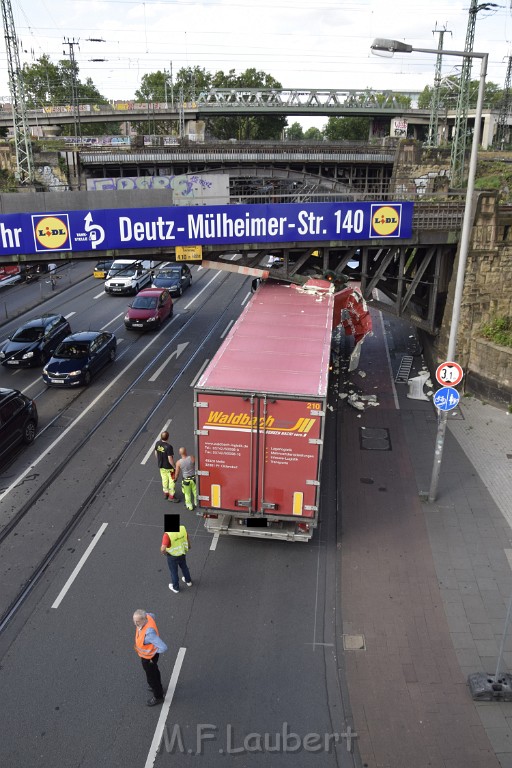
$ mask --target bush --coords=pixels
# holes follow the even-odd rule
[[[485,338],[501,346],[512,347],[512,318],[508,317],[495,317],[487,324],[482,327],[481,331],[481,335]]]

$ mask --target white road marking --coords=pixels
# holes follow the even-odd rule
[[[102,523],[96,535],[89,545],[77,564],[58,596],[51,607],[57,609],[71,586],[94,548],[99,541],[108,524],[109,523]]]
[[[246,302],[247,302],[251,295],[251,291],[250,293],[249,291],[241,303],[241,306],[244,306]]]
[[[105,330],[110,325],[120,318],[120,317],[124,316],[125,312],[121,312],[110,321],[99,329],[101,330]],[[93,297],[96,298],[98,297]]]
[[[221,534],[217,533],[215,534],[214,535],[212,541],[210,545],[210,551],[215,551],[219,540],[220,535]]]
[[[153,444],[148,451],[141,462],[140,461],[141,465],[145,465],[150,457],[154,450],[154,444]],[[168,428],[172,420],[173,419],[169,419],[164,425],[161,430],[160,434],[163,432],[168,431]]]
[[[206,359],[197,374],[194,378],[190,385],[192,387],[194,387],[197,381],[206,367],[209,362],[209,359]]]
[[[22,390],[21,389],[22,394],[24,394],[33,386],[38,383],[40,384],[41,382],[41,377],[39,377],[33,381],[29,384]]]
[[[141,356],[145,354],[149,347],[158,341],[159,337],[166,329],[165,327],[155,335],[148,343],[105,387],[73,421],[60,434],[37,458],[34,462],[30,465],[19,475],[12,482],[0,495],[0,502],[54,449],[67,435],[87,414],[125,374],[128,369],[132,367]]]
[[[172,674],[162,707],[160,713],[158,721],[150,748],[145,764],[145,768],[153,768],[157,753],[158,753],[165,725],[173,698],[177,685],[178,679],[186,652],[186,648],[180,647],[176,659]]]
[[[234,322],[234,320],[231,320],[228,324],[223,332],[220,337],[222,339],[223,339],[230,329]]]
[[[76,314],[76,312],[74,311],[71,312],[65,315],[65,319],[68,319]]]
[[[154,382],[162,372],[174,356],[178,359],[182,351],[188,346],[188,342],[177,344],[177,349],[172,352],[171,354],[164,362],[148,380],[150,382]]]
[[[102,292],[94,296],[93,297],[94,301],[95,300],[101,297],[106,295],[106,292],[103,290]]]
[[[387,360],[390,378],[394,400],[396,409],[399,410],[400,408],[399,401],[397,393],[393,376],[393,372],[389,350],[386,333],[384,325],[383,317],[383,313],[379,311],[380,321],[382,329],[383,336]]]
[[[213,276],[199,293],[184,307],[185,310],[189,308],[209,286],[221,273],[222,275],[221,271],[217,271],[215,275]]]

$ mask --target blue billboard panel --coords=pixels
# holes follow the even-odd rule
[[[413,202],[389,203],[335,203],[240,205],[111,209],[30,214],[23,213],[0,216],[0,255],[24,254],[50,252],[172,247],[194,245],[239,245],[250,243],[349,241],[396,238],[409,239],[412,235]]]

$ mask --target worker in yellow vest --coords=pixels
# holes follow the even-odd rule
[[[167,651],[167,646],[160,637],[154,615],[138,608],[133,615],[133,621],[136,628],[134,649],[140,658],[148,682],[148,690],[152,691],[153,695],[147,702],[147,706],[154,706],[163,703],[164,695],[158,663],[159,654]]]
[[[180,525],[178,530],[164,532],[160,551],[167,556],[167,561],[171,577],[171,583],[169,583],[169,589],[175,593],[179,593],[179,580],[178,567],[182,570],[182,580],[188,587],[192,586],[192,582],[186,559],[186,554],[191,547],[188,534],[184,525]]]

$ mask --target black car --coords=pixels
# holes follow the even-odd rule
[[[88,385],[93,375],[106,364],[115,360],[117,343],[116,337],[111,333],[96,331],[88,331],[73,334],[64,339],[55,351],[53,356],[43,370],[42,377],[46,384],[50,386],[73,386]]]
[[[34,439],[37,431],[38,415],[35,402],[29,399],[18,390],[1,388],[0,393],[0,460],[5,459],[16,445],[20,443],[30,444]]]
[[[165,267],[159,270],[153,277],[152,286],[156,288],[167,288],[171,294],[181,296],[185,288],[191,285],[192,281],[192,274],[190,269],[187,264],[176,264],[174,265]]]
[[[72,332],[69,323],[62,315],[44,315],[28,322],[16,330],[9,338],[0,352],[0,362],[6,366],[27,367],[43,365],[50,357],[60,342]]]

